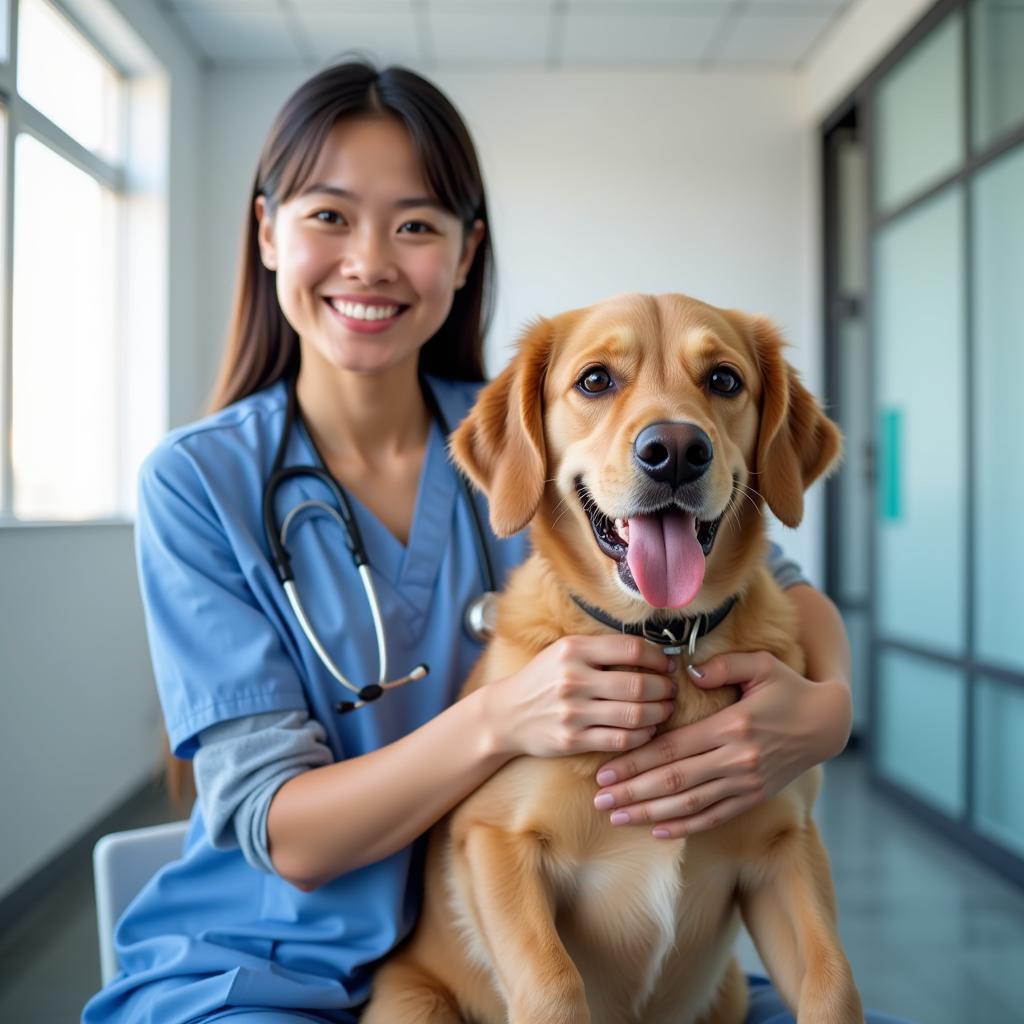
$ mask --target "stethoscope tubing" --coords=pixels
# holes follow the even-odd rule
[[[301,465],[282,468],[287,442],[296,421],[301,415],[297,405],[295,376],[289,380],[285,419],[269,478],[263,492],[263,523],[275,570],[302,631],[325,667],[338,683],[359,697],[359,702],[338,702],[338,711],[349,711],[379,697],[384,691],[424,677],[430,671],[426,665],[419,665],[403,678],[387,682],[387,648],[383,620],[364,542],[347,496],[330,472],[321,466]],[[287,532],[296,516],[308,508],[317,508],[331,515],[340,527],[360,577],[373,620],[378,652],[378,682],[360,689],[346,678],[318,638],[299,596],[287,548]],[[278,533],[274,504],[276,494],[281,485],[298,476],[314,476],[328,488],[338,504],[336,509],[326,502],[312,499],[301,502],[288,512]],[[465,478],[458,472],[459,480],[465,494],[474,528],[474,539],[484,584],[484,594],[473,604],[479,604],[478,614],[466,614],[467,621],[486,621],[486,611],[495,591],[493,571],[477,509]],[[421,376],[420,381],[425,400],[444,437],[449,433],[445,418],[427,382]]]

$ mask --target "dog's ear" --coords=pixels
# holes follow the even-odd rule
[[[836,465],[842,451],[842,438],[839,429],[824,413],[816,399],[804,386],[795,370],[788,364],[783,355],[784,341],[772,323],[762,317],[747,317],[747,329],[753,341],[762,376],[761,416],[756,456],[756,487],[778,519],[788,527],[796,527],[802,519],[804,508],[804,491],[822,474]]]
[[[496,536],[507,537],[524,528],[537,511],[543,492],[546,475],[546,449],[544,436],[542,391],[554,329],[552,321],[541,319],[522,336],[517,354],[502,373],[482,389],[473,408],[452,435],[449,447],[455,463],[488,498],[491,526]]]

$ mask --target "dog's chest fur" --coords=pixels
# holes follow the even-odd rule
[[[593,808],[594,776],[605,755],[588,755],[543,762],[527,759],[509,764],[501,774],[501,796],[492,785],[487,801],[488,817],[508,814],[507,829],[530,837],[538,854],[536,868],[554,897],[557,931],[586,986],[594,1024],[660,1020],[650,1003],[666,999],[666,988],[671,986],[676,1018],[684,1006],[696,1011],[709,1002],[726,963],[736,927],[730,908],[735,886],[735,871],[709,868],[714,859],[702,850],[703,839],[658,841],[652,838],[648,827],[616,827]],[[449,877],[451,908],[460,918],[458,889]],[[472,958],[485,967],[488,956],[478,948]],[[520,798],[504,803],[515,792]],[[474,931],[463,928],[466,939]]]

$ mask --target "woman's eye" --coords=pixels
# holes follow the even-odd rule
[[[329,210],[321,210],[314,213],[314,218],[322,223],[332,225],[344,223],[344,219],[340,214],[335,211]]]
[[[588,394],[599,394],[611,390],[613,382],[609,372],[604,367],[598,366],[586,370],[577,381],[577,388]]]
[[[402,224],[399,229],[399,233],[418,234],[423,234],[434,233],[434,228],[430,224],[420,221],[409,221]]]
[[[731,396],[737,394],[743,386],[738,374],[730,368],[725,366],[721,366],[714,369],[708,379],[708,385],[711,390],[718,394]]]

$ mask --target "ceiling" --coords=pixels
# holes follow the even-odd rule
[[[662,69],[713,70],[740,69],[792,71],[800,68],[856,0],[158,0],[209,67],[246,67],[286,64],[321,65],[349,51],[358,50],[383,64],[401,63],[426,71],[541,69]]]

